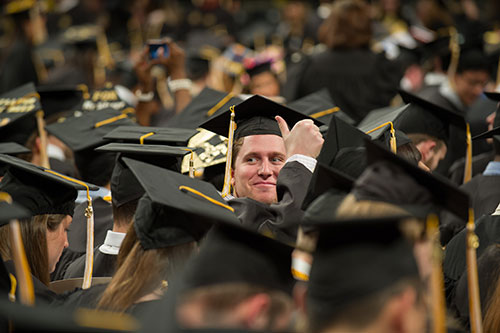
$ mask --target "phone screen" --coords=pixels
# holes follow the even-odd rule
[[[148,43],[149,47],[149,55],[150,59],[157,59],[159,55],[159,52],[158,52],[160,48],[163,48],[163,55],[166,59],[169,55],[169,50],[168,46],[165,42],[159,41],[158,42],[154,41],[151,41]]]

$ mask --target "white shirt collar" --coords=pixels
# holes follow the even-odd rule
[[[115,232],[108,230],[107,233],[104,243],[99,248],[100,252],[110,255],[118,255],[118,253],[120,249],[121,244],[126,234],[127,233]]]

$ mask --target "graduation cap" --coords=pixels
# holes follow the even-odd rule
[[[272,62],[271,60],[259,63],[254,62],[249,66],[245,66],[245,69],[249,76],[252,77],[261,74],[265,72],[269,72],[274,73],[271,67],[272,66]]]
[[[27,148],[26,147],[14,142],[0,142],[0,154],[14,155],[25,154],[31,153],[31,151]]]
[[[322,218],[326,216],[333,216],[336,208],[340,203],[346,194],[350,192],[353,186],[355,180],[342,172],[326,165],[318,163],[314,172],[314,174],[309,186],[308,192],[302,204],[303,209],[307,209],[305,214],[304,221],[316,220],[318,217]]]
[[[132,126],[119,126],[106,133],[103,137],[104,140],[119,141],[129,143],[156,144],[162,144],[180,146],[187,146],[190,139],[192,137],[198,132],[193,129],[169,128],[158,127],[136,126]]]
[[[215,169],[221,169],[217,167],[222,163],[226,162],[227,145],[225,138],[212,132],[203,129],[199,129],[198,133],[193,136],[189,141],[188,146],[192,152],[191,156],[187,156],[183,159],[181,171],[183,173],[187,173],[191,167],[198,171],[200,168],[204,168],[203,175],[205,176],[212,171],[217,173],[221,171]],[[221,173],[225,172],[222,169]]]
[[[127,115],[128,114],[109,109],[96,112],[90,112],[78,113],[70,117],[65,118],[58,122],[51,124],[46,127],[47,131],[61,140],[71,149],[76,152],[95,147],[104,142],[103,137],[113,129],[119,126],[135,124]]]
[[[182,278],[188,290],[230,283],[245,283],[290,293],[294,282],[291,273],[291,253],[294,248],[245,228],[241,225],[224,223],[216,226],[208,233],[201,246],[199,252],[188,264]]]
[[[39,86],[35,89],[39,92],[42,107],[45,113],[46,118],[56,114],[61,115],[61,116],[77,108],[82,102],[84,93],[81,88],[74,86]]]
[[[234,107],[234,120],[237,126],[234,135],[235,139],[251,135],[257,135],[272,134],[282,136],[274,116],[281,116],[287,123],[291,129],[298,121],[311,118],[318,127],[324,124],[319,121],[287,107],[279,104],[259,95],[255,95]],[[198,127],[206,129],[223,136],[228,136],[230,126],[231,114],[231,110],[227,110],[209,119]]]
[[[132,113],[136,111],[125,101],[120,97],[119,90],[109,82],[107,82],[104,88],[91,91],[81,104],[81,111],[97,111],[111,109],[124,112],[125,110]]]
[[[322,224],[318,224],[320,232],[308,283],[307,305],[311,314],[328,311],[333,317],[347,307],[385,290],[401,280],[419,278],[418,269],[411,245],[407,242],[399,228],[402,218],[382,218],[378,219],[365,219],[332,221]]]
[[[303,113],[326,124],[331,122],[331,117],[335,116],[351,125],[356,122],[351,118],[337,106],[335,104],[327,88],[324,88],[316,92],[312,93],[294,101],[287,103],[287,106],[293,109]]]
[[[453,125],[457,127],[465,129],[466,127],[464,116],[458,113],[444,108],[412,94],[404,91],[399,91],[404,102],[410,104],[408,108],[401,114],[395,122],[396,128],[400,129],[407,134],[417,133],[429,135],[448,143],[449,133],[449,125]]]
[[[352,192],[358,201],[363,200],[381,201],[394,204],[404,209],[418,217],[425,218],[431,213],[439,212],[440,209],[445,209],[466,221],[469,215],[469,196],[446,179],[425,171],[387,150],[378,144],[370,141],[365,141],[368,167],[356,181]]]
[[[194,179],[173,171],[124,157],[122,160],[135,176],[146,192],[147,199],[141,199],[142,202],[148,201],[162,206],[161,210],[152,209],[153,204],[140,210],[141,203],[137,209],[135,219],[135,226],[137,234],[142,246],[146,249],[161,247],[172,246],[186,242],[199,240],[214,222],[239,223],[233,209],[227,205],[213,185],[200,180]]]
[[[0,183],[0,190],[9,193],[15,202],[23,206],[30,211],[32,216],[44,214],[63,214],[73,216],[75,201],[78,190],[97,190],[98,188],[69,177],[63,176],[51,170],[30,163],[12,156],[4,155],[0,155],[0,164],[9,166],[9,169],[5,176]]]
[[[12,141],[24,145],[31,134],[36,128],[36,121],[33,115],[42,108],[38,94],[33,83],[27,83],[15,89],[5,93],[0,96],[0,141]]]
[[[235,96],[231,93],[227,93],[219,91],[206,87],[195,97],[194,97],[188,105],[184,108],[182,112],[174,116],[170,121],[169,126],[183,128],[196,128],[201,123],[208,119],[215,114],[219,114],[226,110],[231,106],[240,104],[243,100]],[[227,136],[227,131],[222,135]]]
[[[123,163],[122,158],[126,157],[142,161],[146,163],[169,169],[176,171],[180,171],[180,159],[189,152],[186,149],[178,147],[172,147],[160,145],[148,145],[121,143],[110,143],[95,149],[98,152],[108,152],[119,153],[111,177],[110,185],[112,196],[112,202],[115,207],[119,207],[126,203],[139,199],[144,194],[144,190],[130,169]]]

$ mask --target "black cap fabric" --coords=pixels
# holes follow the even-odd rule
[[[438,139],[448,142],[449,134],[449,126],[452,125],[462,128],[466,127],[464,116],[460,114],[444,108],[405,91],[399,91],[405,103],[411,104],[397,120],[395,124],[397,128],[402,130],[407,134],[417,133],[430,135]]]
[[[131,170],[147,193],[140,201],[135,216],[135,229],[142,246],[147,249],[171,246],[199,240],[215,221],[224,221],[228,223],[240,223],[232,210],[221,197],[213,185],[199,180],[193,179],[173,171],[128,158],[121,158]]]
[[[0,143],[0,154],[14,155],[31,153],[31,151],[27,148],[26,147],[14,142],[3,142],[5,143]]]
[[[472,140],[479,140],[483,139],[492,138],[496,136],[500,136],[500,126],[498,127],[496,127],[490,130],[477,135],[472,138]]]
[[[47,131],[59,139],[75,152],[77,152],[92,148],[104,143],[103,136],[118,126],[129,125],[135,124],[127,115],[117,111],[108,109],[95,112],[88,112],[78,113],[59,122],[46,126]]]
[[[157,127],[135,126],[120,126],[113,129],[102,137],[106,140],[126,142],[127,143],[140,143],[141,136],[143,139],[143,144],[162,144],[180,146],[187,146],[190,138],[197,134],[197,131],[192,129],[170,128]]]
[[[25,207],[31,212],[32,216],[44,214],[58,214],[73,215],[74,205],[78,190],[85,190],[86,187],[77,183],[78,181],[71,178],[69,180],[65,179],[59,175],[51,173],[52,170],[40,167],[15,157],[4,155],[0,155],[0,165],[8,165],[10,168],[0,183],[0,190],[8,193],[12,196],[13,201]],[[90,190],[94,191],[99,189],[95,186],[87,184]]]
[[[83,91],[75,86],[37,86],[37,90],[39,94],[42,107],[44,111],[44,115],[46,119],[56,114],[61,115],[61,116],[77,108],[83,102]]]
[[[314,309],[321,309],[321,311],[330,311],[332,315],[348,306],[384,290],[400,280],[419,277],[418,268],[413,253],[413,248],[404,238],[399,228],[400,218],[395,218],[331,221],[320,225],[320,232],[308,283],[308,304]]]
[[[245,283],[290,293],[294,282],[291,272],[291,253],[293,248],[270,238],[261,235],[237,225],[224,224],[213,227],[201,245],[199,253],[188,264],[182,279],[189,289],[213,286],[228,283]]]
[[[176,171],[180,171],[180,159],[189,152],[184,148],[159,145],[146,145],[122,143],[110,143],[95,149],[98,152],[108,152],[119,153],[111,176],[110,185],[112,196],[112,202],[115,207],[119,207],[126,203],[139,199],[144,194],[144,190],[131,171],[120,158],[127,157],[138,160],[164,168]]]
[[[432,174],[421,169],[396,155],[374,142],[365,141],[368,167],[365,171],[356,181],[352,192],[358,200],[368,200],[388,202],[396,205],[410,212],[415,216],[424,218],[431,212],[435,213],[442,209],[446,209],[465,221],[468,219],[469,196],[446,179]]]
[[[12,141],[24,145],[33,131],[36,129],[36,121],[33,115],[42,108],[38,94],[33,83],[28,83],[10,91],[5,93],[0,96],[0,141]]]
[[[354,183],[354,179],[340,171],[321,163],[317,163],[313,176],[309,185],[308,192],[303,202],[302,206],[304,209],[308,207],[310,203],[322,194],[331,189],[336,189],[342,192],[346,193],[350,192]]]
[[[265,72],[269,72],[274,73],[271,68],[272,62],[270,61],[265,61],[267,62],[257,63],[253,63],[253,64],[249,66],[245,66],[246,71],[250,77],[252,77]]]
[[[359,147],[363,146],[364,140],[370,137],[355,127],[336,117],[332,117],[324,144],[318,157],[318,162],[331,166],[333,165],[337,156],[341,150],[348,148]]]
[[[230,106],[239,104],[243,101],[241,98],[230,95],[228,93],[219,91],[206,87],[196,96],[190,102],[182,111],[182,112],[174,116],[169,123],[169,127],[189,128],[193,129],[214,115],[218,115],[229,109]],[[227,136],[226,132],[223,136]]]
[[[31,217],[31,213],[27,209],[20,205],[14,202],[0,201],[0,226],[7,224],[14,219],[23,219]],[[0,199],[5,193],[0,192]]]
[[[281,116],[287,123],[290,129],[299,121],[305,119],[312,119],[317,126],[324,125],[319,121],[311,118],[287,107],[279,104],[259,95],[256,95],[235,106],[235,121],[237,125],[234,135],[235,139],[252,135],[262,135],[271,134],[281,136],[281,133],[274,116]],[[211,118],[199,126],[222,136],[227,137],[229,131],[231,112],[232,111],[228,110],[220,114]]]
[[[326,124],[330,123],[331,117],[335,116],[348,123],[354,125],[355,121],[339,108],[335,104],[327,87],[322,89],[287,104],[287,106],[293,109],[305,114]]]

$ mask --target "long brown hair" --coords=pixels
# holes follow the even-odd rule
[[[60,214],[46,214],[42,215],[37,215],[29,219],[20,220],[20,226],[23,243],[32,275],[49,287],[50,281],[50,274],[48,264],[48,259],[47,230],[53,231],[57,229],[62,221],[67,216]],[[12,260],[10,244],[10,232],[8,226],[3,226],[0,230],[0,253],[4,260]]]
[[[486,309],[483,321],[483,325],[484,333],[495,333],[500,332],[500,275],[497,270],[497,280],[496,285],[490,287],[490,291],[494,289],[494,291],[489,298]],[[500,244],[496,244],[496,251],[500,251]]]
[[[98,304],[97,308],[121,312],[125,311],[140,298],[156,290],[161,284],[163,280],[168,280],[174,273],[179,271],[196,248],[196,242],[192,242],[176,246],[156,249],[145,250],[137,239],[134,228],[132,224],[128,231],[120,249],[117,270],[110,283],[104,292]]]

